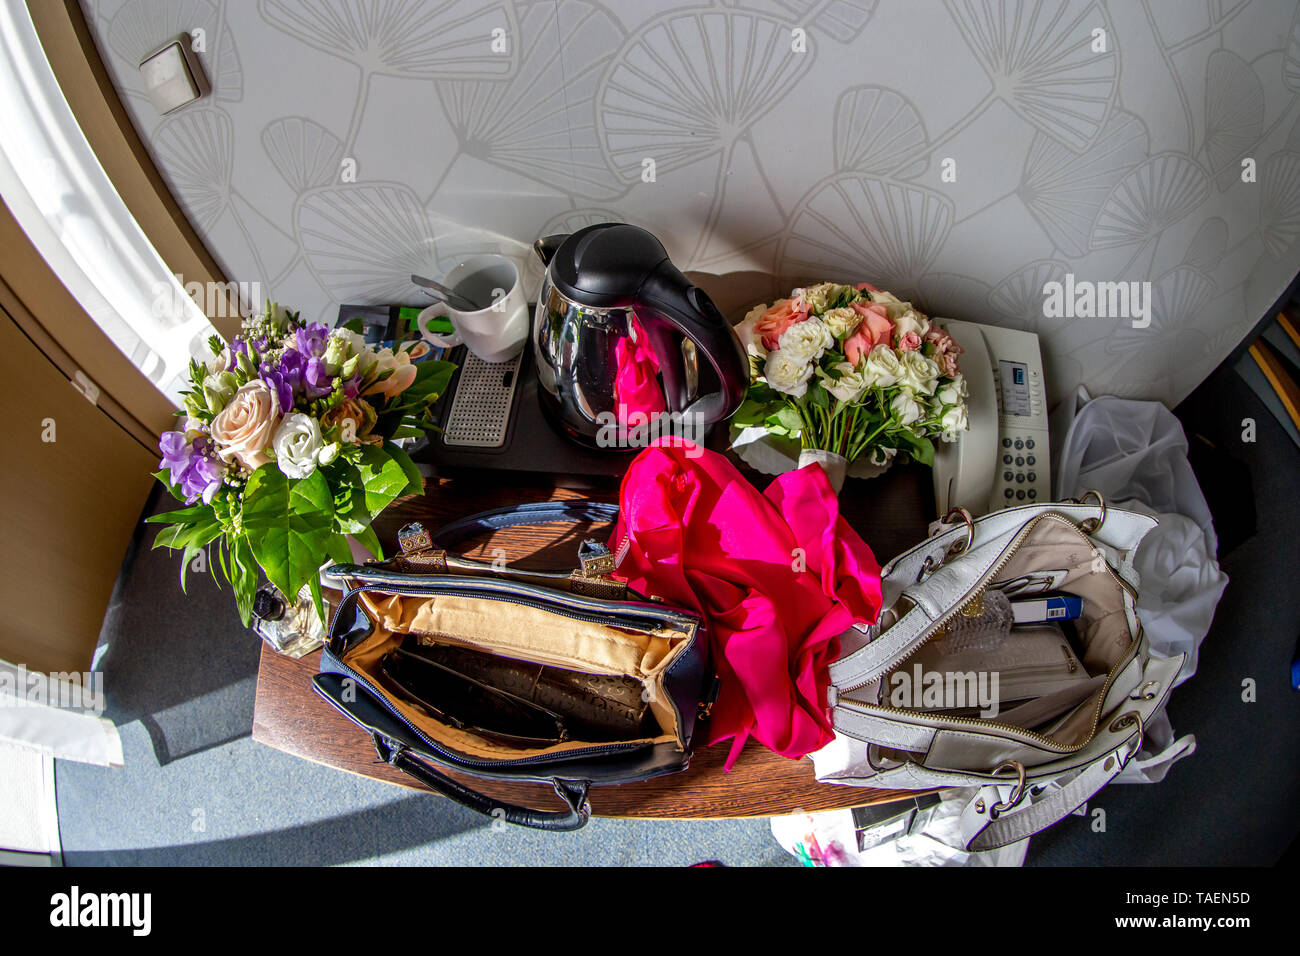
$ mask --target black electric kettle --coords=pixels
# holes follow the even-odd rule
[[[731,415],[744,399],[748,383],[748,361],[736,335],[709,297],[672,265],[662,244],[648,231],[623,223],[600,223],[570,234],[540,238],[533,247],[547,268],[534,315],[533,340],[540,399],[549,419],[567,436],[588,447],[625,449],[643,444],[634,433],[610,425],[626,425],[639,411],[652,420],[661,412],[671,413],[659,434],[675,433],[701,442],[706,427]],[[628,408],[629,381],[636,381],[636,407]]]

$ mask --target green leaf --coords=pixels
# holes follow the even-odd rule
[[[360,544],[376,558],[382,560],[383,558],[383,550],[377,536],[372,527],[366,526],[360,531],[353,534]],[[351,556],[349,551],[349,563],[352,561]]]
[[[751,397],[746,399],[732,416],[732,423],[741,427],[747,427],[757,425],[765,421],[767,417],[775,411],[768,402],[759,402]]]
[[[235,595],[238,611],[243,624],[246,628],[251,621],[252,609],[257,588],[257,577],[253,554],[247,537],[241,537],[236,539],[230,553],[230,582]]]
[[[319,571],[308,580],[311,596],[318,615],[321,621],[325,622],[327,618],[321,591],[321,584]]]
[[[367,444],[362,449],[357,466],[361,477],[365,511],[372,519],[405,491],[409,480],[401,464],[388,453],[390,446],[386,445],[383,450]],[[354,508],[353,517],[357,517]]]
[[[164,485],[173,498],[179,501],[185,501],[186,497],[180,490],[179,486],[172,483],[170,479],[170,473],[164,470],[160,470],[152,473],[154,478]],[[155,518],[160,516],[151,516]]]
[[[253,555],[269,579],[289,600],[293,600],[324,559],[327,541],[332,532],[334,514],[332,497],[328,483],[319,469],[306,478],[289,481],[273,463],[260,467],[250,478],[244,492],[242,519],[247,539]]]
[[[768,417],[765,424],[768,428],[786,437],[791,437],[798,434],[802,429],[803,425],[798,413],[791,405],[783,405],[778,411]]]
[[[350,547],[344,534],[335,533],[327,540],[326,551],[332,562],[336,564],[351,564],[353,561]]]
[[[419,494],[423,492],[424,480],[418,468],[404,450],[390,442],[384,444],[384,449],[402,469],[407,479],[407,485],[401,494]]]
[[[187,593],[186,588],[187,573],[193,560],[200,553],[205,551],[206,547],[223,532],[217,520],[213,519],[206,525],[193,527],[186,540],[181,561],[180,577],[183,593]]]
[[[224,578],[229,584],[231,581],[231,573],[229,564],[227,558],[227,539],[224,537],[217,542],[216,552],[218,561],[213,564],[219,563]]]
[[[930,439],[912,434],[903,429],[890,434],[902,450],[906,450],[913,460],[927,466],[933,466],[934,446]]]
[[[214,539],[221,531],[221,525],[210,512],[194,521],[178,523],[161,529],[155,539],[152,549],[163,547],[174,549],[185,549],[192,544],[205,545]]]
[[[361,316],[354,316],[341,324],[340,328],[359,334],[364,334],[364,318]]]
[[[416,364],[416,377],[412,385],[402,392],[400,397],[405,400],[409,397],[426,397],[430,395],[442,396],[448,386],[457,366],[451,362],[430,359]]]

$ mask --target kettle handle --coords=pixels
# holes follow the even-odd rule
[[[635,307],[638,319],[645,330],[658,357],[669,411],[699,417],[704,425],[717,422],[732,414],[744,400],[749,385],[749,363],[746,354],[730,324],[703,290],[692,283],[665,258],[646,279],[638,293]],[[698,355],[703,355],[714,369],[720,382],[720,390],[699,397],[687,407],[689,393],[684,359],[677,335],[685,336],[694,343]]]

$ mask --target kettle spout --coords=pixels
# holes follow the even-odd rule
[[[555,253],[563,242],[568,238],[568,234],[560,234],[541,237],[533,243],[533,249],[545,267],[549,265]]]

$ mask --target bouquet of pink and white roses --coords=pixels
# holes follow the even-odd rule
[[[429,350],[423,343],[381,348],[367,344],[360,333],[347,325],[331,330],[319,323],[305,324],[272,302],[261,315],[248,319],[228,346],[214,336],[208,343],[213,357],[205,363],[190,362],[190,388],[184,392],[184,427],[160,436],[161,470],[155,475],[187,507],[146,519],[165,524],[153,546],[182,550],[181,581],[196,555],[215,544],[216,560],[208,562],[231,583],[242,620],[248,624],[258,582],[257,567],[291,602],[308,584],[319,612],[322,608],[318,570],[327,557],[341,564],[351,562],[350,534],[375,556],[383,556],[370,522],[396,498],[423,489],[420,473],[394,439],[417,436],[432,428],[430,409],[449,382],[454,365],[439,360],[413,361]]]
[[[761,428],[776,441],[837,454],[851,463],[863,456],[875,466],[887,466],[900,451],[929,466],[933,461],[935,439],[952,442],[967,428],[966,385],[959,367],[960,346],[943,330],[910,304],[864,282],[855,286],[823,283],[793,290],[789,298],[754,308],[736,330],[750,357],[751,381],[746,400],[731,419],[737,428]]]

